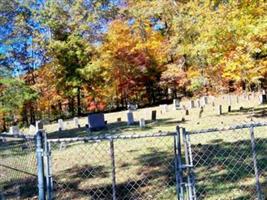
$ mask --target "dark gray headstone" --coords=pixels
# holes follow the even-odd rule
[[[106,128],[105,120],[104,118],[104,114],[102,113],[93,113],[95,114],[90,114],[88,117],[88,126],[90,131],[95,131],[100,130]]]
[[[153,110],[152,112],[152,116],[151,117],[152,121],[156,121],[156,110]]]
[[[134,123],[134,119],[133,114],[130,110],[127,114],[127,124],[129,125],[133,125]]]
[[[260,100],[260,104],[266,104],[267,102],[267,95],[266,94],[262,94],[262,96],[261,94],[259,98]]]
[[[218,106],[217,110],[218,108],[217,113],[219,115],[223,114],[222,113],[222,105],[218,105]]]

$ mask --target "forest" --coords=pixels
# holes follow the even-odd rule
[[[60,118],[66,118],[85,115],[92,112],[121,110],[126,108],[128,103],[137,103],[140,107],[155,105],[177,98],[188,97],[194,97],[211,94],[216,95],[224,93],[240,93],[244,91],[255,91],[266,89],[267,85],[267,2],[263,0],[11,0],[0,0],[0,130],[5,131],[12,124],[29,125],[40,119],[54,120]]]

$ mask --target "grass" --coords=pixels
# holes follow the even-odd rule
[[[250,139],[248,129],[243,130],[195,135],[191,135],[192,152],[195,169],[197,188],[197,194],[199,198],[212,200],[223,199],[255,199],[255,181],[252,160]],[[115,152],[116,180],[117,199],[176,199],[175,188],[174,158],[173,147],[173,137],[165,137],[163,138],[148,138],[128,140],[118,140],[114,141]],[[217,104],[223,105],[223,115],[217,116],[216,107],[209,105],[205,107],[203,115],[199,118],[199,108],[189,110],[188,117],[183,110],[171,110],[161,114],[159,107],[140,109],[134,112],[135,119],[146,118],[147,125],[145,129],[140,129],[138,125],[126,126],[126,111],[114,113],[105,114],[105,118],[108,122],[108,129],[98,132],[88,133],[85,128],[75,129],[72,121],[66,121],[66,130],[58,132],[56,124],[46,125],[45,128],[49,138],[68,137],[108,134],[112,135],[121,134],[134,134],[153,133],[161,131],[174,131],[177,125],[192,130],[215,127],[221,127],[253,121],[264,121],[266,106],[258,106],[256,98],[249,101],[241,99],[239,104],[233,103],[231,113],[227,113],[227,100],[221,97],[217,99]],[[52,149],[53,176],[56,191],[54,193],[57,199],[112,199],[112,168],[110,156],[110,141],[86,143],[77,142],[69,144],[64,149],[60,149],[60,144],[54,143]],[[11,198],[19,193],[21,199],[36,199],[36,177],[24,172],[34,172],[35,168],[30,169],[26,166],[34,166],[33,159],[35,154],[31,148],[27,151],[19,144],[9,141],[9,148],[0,148],[0,169],[1,179],[0,184],[8,191],[6,195]],[[266,155],[267,151],[267,128],[257,128],[254,133],[257,140],[258,165],[260,170],[260,180],[267,196],[267,185],[266,181],[267,169]],[[150,122],[151,110],[157,110],[157,122]],[[23,172],[1,167],[4,163],[23,170]],[[80,122],[83,128],[86,123],[86,118],[80,118]],[[188,105],[189,101],[183,101],[182,105]],[[122,118],[122,122],[116,122],[118,117]],[[16,192],[16,185],[20,186],[18,190]],[[240,110],[241,105],[244,109]]]

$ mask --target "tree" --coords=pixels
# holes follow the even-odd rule
[[[4,125],[3,128],[6,129],[6,121],[12,121],[13,123],[17,123],[17,115],[21,114],[22,109],[25,104],[27,102],[37,98],[37,93],[26,85],[24,82],[18,79],[12,78],[1,78],[0,81],[0,111],[2,116],[3,116],[2,120]]]

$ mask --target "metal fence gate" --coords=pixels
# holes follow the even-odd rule
[[[182,129],[185,163],[180,166],[183,182],[179,185],[184,192],[180,192],[180,199],[188,199],[192,200],[199,199],[240,199],[253,200],[255,199],[262,200],[267,198],[267,131],[266,124],[257,123],[219,129],[209,129],[197,131],[188,131]]]
[[[47,139],[46,134],[40,131],[34,137],[1,135],[0,146],[0,199],[16,198],[21,199],[70,199],[115,200],[176,200],[174,199],[185,200],[205,199],[209,200],[226,199],[255,199],[262,200],[266,199],[267,189],[267,123],[254,123],[231,127],[191,131],[177,127],[176,132],[149,134],[117,135],[109,136]]]

